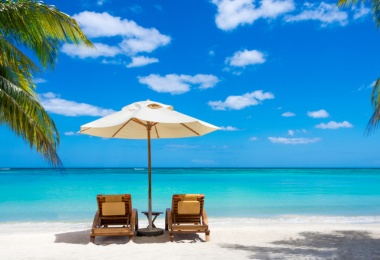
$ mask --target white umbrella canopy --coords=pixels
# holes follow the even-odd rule
[[[148,208],[149,230],[152,230],[152,207],[151,184],[151,157],[150,140],[158,138],[176,138],[201,136],[220,129],[218,127],[200,120],[175,111],[172,106],[167,105],[157,102],[148,100],[146,101],[136,102],[124,107],[121,111],[112,114],[86,124],[81,126],[79,133],[95,136],[110,138],[141,139],[148,139]]]
[[[148,100],[134,103],[125,107],[120,111],[81,126],[80,133],[85,134],[102,137],[114,138],[143,139],[147,139],[146,126],[152,126],[151,138],[176,138],[198,136],[204,135],[220,128],[197,119],[178,112],[174,111],[172,106]]]

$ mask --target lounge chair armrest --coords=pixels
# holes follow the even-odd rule
[[[169,230],[171,228],[172,224],[172,213],[170,208],[168,208],[166,209],[165,220],[165,230]]]
[[[131,218],[130,226],[133,231],[135,227],[137,230],[138,228],[138,216],[137,209],[133,209],[132,211]]]
[[[205,210],[203,208],[202,215],[203,224],[208,225],[208,218]]]
[[[95,214],[93,224],[92,229],[99,227],[100,218],[100,214],[99,209]]]

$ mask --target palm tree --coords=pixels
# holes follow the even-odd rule
[[[56,151],[59,144],[59,132],[54,122],[38,101],[36,92],[36,87],[33,81],[34,76],[43,69],[54,68],[60,45],[66,43],[84,44],[92,48],[92,45],[81,30],[75,20],[69,16],[59,11],[56,7],[47,5],[39,1],[31,0],[0,0],[0,125],[7,125],[9,129],[19,136],[46,159],[48,163],[56,167],[63,165]],[[19,49],[24,48],[31,50],[39,62],[39,67]]]
[[[375,83],[371,94],[371,100],[374,110],[374,111],[367,125],[366,132],[368,134],[372,133],[376,128],[380,120],[380,78],[378,78]],[[380,0],[371,0],[373,1],[367,0],[371,2],[373,17],[376,23],[376,28],[379,28],[380,24]],[[349,6],[357,4],[360,1],[356,0],[338,0],[338,6]],[[365,3],[365,0],[362,0],[361,3]]]

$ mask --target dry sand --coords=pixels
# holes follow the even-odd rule
[[[131,241],[126,237],[97,237],[95,244],[89,243],[89,230],[92,223],[14,223],[0,224],[0,259],[121,259],[278,259],[380,259],[380,225],[370,224],[304,223],[252,223],[245,221],[238,221],[234,222],[231,218],[228,222],[210,221],[211,241],[204,243],[204,234],[187,234],[175,236],[175,242],[169,242],[167,233],[158,237],[136,237]],[[162,222],[158,222],[157,226],[163,226]]]

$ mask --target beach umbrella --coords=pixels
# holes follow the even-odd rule
[[[151,179],[151,139],[162,138],[176,138],[201,136],[219,129],[218,127],[178,112],[174,110],[172,106],[148,100],[146,101],[136,102],[122,108],[122,110],[81,126],[79,133],[84,134],[101,137],[110,138],[141,139],[147,139],[148,149],[148,216],[149,224],[148,229],[152,231],[152,202]]]

